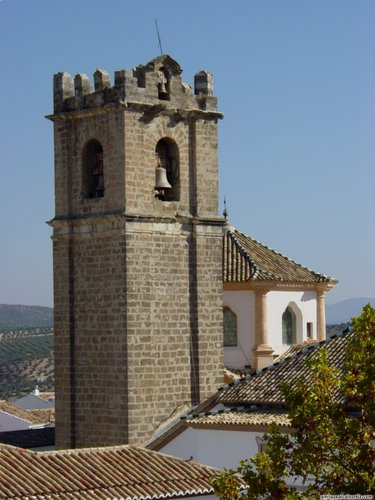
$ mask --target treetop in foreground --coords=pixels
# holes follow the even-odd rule
[[[330,365],[324,345],[313,358],[306,360],[308,374],[292,385],[284,382],[280,388],[287,406],[293,429],[290,434],[282,434],[276,425],[271,426],[270,431],[264,435],[265,451],[241,462],[237,470],[227,470],[217,479],[213,481],[216,493],[223,500],[240,498],[255,499],[312,499],[324,494],[375,494],[375,484],[375,309],[369,304],[364,307],[361,316],[352,319],[355,334],[348,344],[341,368]],[[247,485],[246,490],[240,491],[236,477],[239,473]]]

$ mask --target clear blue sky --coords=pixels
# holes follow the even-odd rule
[[[54,217],[53,192],[53,147],[52,124],[42,117],[52,112],[52,76],[59,71],[92,75],[98,66],[110,72],[146,63],[159,54],[154,22],[157,16],[164,51],[178,61],[183,69],[183,81],[192,84],[196,71],[208,68],[214,75],[214,90],[225,118],[219,125],[219,158],[221,200],[226,193],[230,220],[238,229],[312,269],[339,279],[340,283],[327,297],[329,303],[357,296],[375,297],[374,232],[375,164],[375,74],[374,48],[375,2],[371,0],[193,0],[186,2],[175,0],[0,0],[1,185],[0,303],[52,305],[52,267],[50,229],[44,222]]]

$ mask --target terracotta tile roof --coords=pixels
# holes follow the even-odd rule
[[[234,382],[235,380],[239,380],[241,377],[241,375],[237,373],[233,370],[227,369],[229,368],[224,368],[224,382],[227,384]]]
[[[319,349],[323,347],[327,349],[330,364],[340,369],[344,367],[346,349],[349,339],[356,335],[355,333],[345,333],[328,338],[327,340],[304,347],[290,357],[283,358],[279,361],[240,380],[223,387],[217,398],[217,402],[227,405],[234,405],[283,406],[284,402],[280,389],[280,383],[287,382],[291,384],[304,376],[308,382],[311,376],[309,369],[306,365],[305,360],[314,357]],[[343,400],[339,393],[334,395],[337,401]]]
[[[53,391],[49,391],[51,392],[39,392],[39,397],[47,401],[51,398],[55,399],[55,392]]]
[[[218,469],[158,453],[153,451],[127,445],[115,447],[55,451],[38,453],[11,447],[0,447],[0,498],[35,499],[88,499],[92,500],[108,498],[145,499],[159,499],[210,494],[213,490],[209,482],[210,478],[220,473]]]
[[[4,400],[0,400],[0,411],[2,411],[27,421],[31,422],[31,424],[42,424],[52,422],[54,422],[54,409],[38,410],[25,410],[14,405]]]
[[[32,419],[32,423],[34,424],[41,423],[54,423],[55,421],[55,409],[53,408],[45,408],[47,409],[42,409],[26,410],[27,414],[30,414]]]
[[[219,427],[226,426],[230,427],[251,426],[265,426],[274,423],[280,426],[285,426],[290,427],[290,420],[286,412],[275,411],[245,410],[242,408],[235,411],[228,409],[216,411],[215,410],[201,415],[185,417],[186,424],[191,427]]]
[[[307,340],[302,343],[303,344],[298,344],[290,346],[287,350],[280,355],[275,358],[274,359],[274,363],[278,362],[287,357],[289,357],[297,353],[303,349],[303,348],[308,347],[314,344],[318,341],[311,339],[307,339]]]
[[[223,247],[223,278],[224,282],[265,281],[271,281],[293,283],[337,283],[334,279],[313,271],[309,269],[236,230],[227,230],[224,236]]]

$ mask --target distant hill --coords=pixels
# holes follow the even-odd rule
[[[37,384],[41,390],[47,391],[54,390],[54,361],[53,354],[54,344],[53,327],[38,327],[36,328],[12,329],[0,329],[0,399],[8,398],[22,395],[31,392]]]
[[[28,393],[38,385],[40,389],[49,391],[54,389],[53,328],[53,309],[48,307],[16,305],[0,305],[0,399],[19,396]],[[375,298],[362,298],[350,299],[326,306],[327,332],[328,336],[340,333],[345,330],[352,317],[360,314],[364,305],[371,303],[375,308]]]
[[[12,329],[16,328],[45,327],[53,326],[53,308],[38,306],[10,305],[0,304],[0,329],[4,329],[8,328]],[[367,298],[362,297],[349,299],[333,304],[326,304],[326,324],[331,325],[350,322],[352,317],[360,315],[363,306],[369,303],[375,307],[375,298]]]
[[[375,298],[367,298],[362,297],[358,298],[353,298],[349,299],[333,304],[326,304],[326,323],[330,325],[350,322],[352,317],[358,316],[361,312],[363,307],[364,306],[369,303],[375,307]]]
[[[348,329],[348,322],[343,322],[345,323],[337,324],[328,324],[326,327],[326,331],[327,337],[332,337],[333,335],[337,335],[342,333]]]
[[[18,328],[41,327],[49,327],[53,326],[53,308],[48,307],[36,306],[14,305],[10,305],[0,304],[0,329],[10,328],[11,329]]]

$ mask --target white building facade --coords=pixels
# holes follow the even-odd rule
[[[292,346],[301,344],[308,340],[322,340],[326,339],[325,318],[325,294],[336,284],[336,280],[312,271],[228,226],[224,238],[223,263],[224,349],[224,364],[228,369],[262,368],[272,363],[274,358],[282,354]]]

